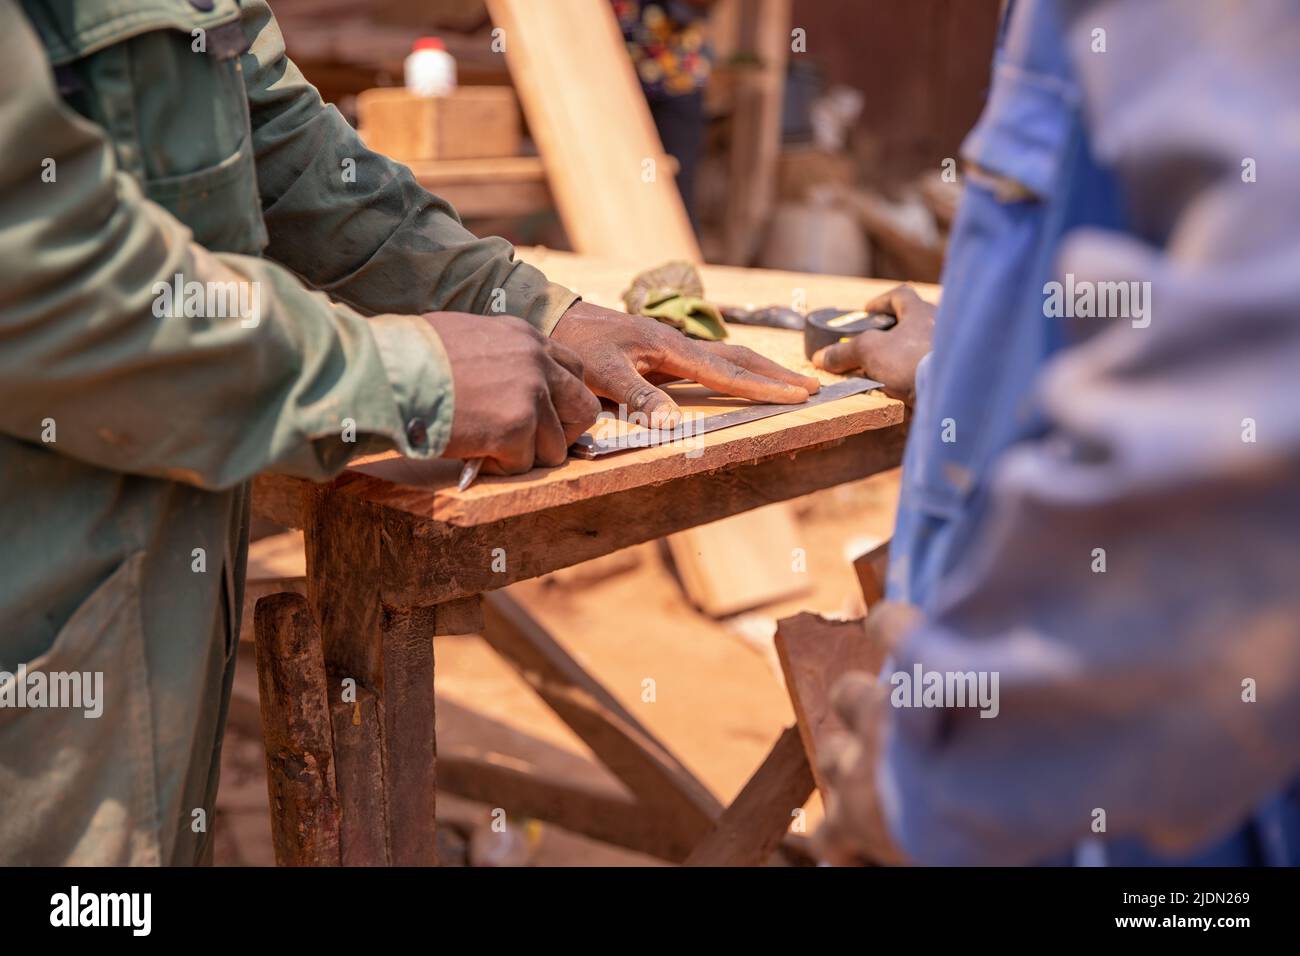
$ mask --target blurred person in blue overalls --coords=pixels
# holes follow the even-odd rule
[[[1300,6],[1287,2],[1014,0],[1005,9],[989,102],[962,150],[967,177],[936,312],[905,286],[868,305],[897,314],[897,327],[833,346],[817,360],[837,372],[859,367],[914,406],[885,602],[872,609],[867,629],[892,649],[881,676],[851,675],[836,688],[835,703],[851,729],[823,754],[830,792],[823,842],[832,858],[946,864],[1049,863],[1295,865],[1300,853],[1300,350]],[[897,675],[995,675],[995,707],[911,706]]]

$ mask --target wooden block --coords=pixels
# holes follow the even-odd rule
[[[818,771],[817,756],[819,746],[829,735],[846,729],[831,707],[830,691],[837,679],[849,671],[878,672],[884,661],[885,649],[869,640],[861,619],[834,622],[812,613],[805,612],[778,622],[775,644],[795,712],[800,736],[819,789],[825,797],[825,782]]]
[[[415,95],[402,88],[379,88],[363,91],[357,98],[358,125],[362,137],[369,148],[399,161],[473,159],[517,156],[520,150],[521,126],[519,105],[511,87],[460,87],[448,97],[428,97]]]
[[[795,551],[801,546],[797,525],[789,504],[779,503],[673,535],[666,540],[682,586],[694,604],[707,615],[718,617],[736,613],[806,592],[810,587],[807,572],[794,571]]]

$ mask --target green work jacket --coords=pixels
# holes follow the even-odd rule
[[[241,606],[250,478],[268,470],[324,481],[358,453],[392,448],[417,459],[437,456],[447,442],[455,399],[446,354],[418,313],[436,310],[513,313],[548,333],[576,296],[514,258],[508,242],[470,235],[447,204],[421,188],[406,168],[370,151],[287,58],[281,33],[263,0],[0,0],[0,616],[0,863],[185,863],[201,860],[208,849],[219,746]],[[33,673],[102,675],[101,699],[92,708],[16,703],[19,676],[30,690]]]

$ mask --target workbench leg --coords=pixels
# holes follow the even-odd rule
[[[433,639],[442,619],[461,627],[463,612],[460,601],[440,607],[421,603],[417,576],[412,575],[407,527],[389,526],[383,513],[327,485],[308,492],[304,509],[308,599],[320,630],[329,686],[339,768],[337,779],[342,815],[341,861],[350,865],[434,865],[436,861],[436,758]]]
[[[273,843],[277,866],[340,865],[340,812],[336,787],[333,740],[325,670],[320,641],[304,598],[297,593],[280,593],[261,598],[255,608],[256,657]]]

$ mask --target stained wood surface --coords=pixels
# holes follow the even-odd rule
[[[332,702],[339,702],[343,679],[354,680],[360,702],[363,690],[374,695],[374,708],[333,708],[333,719],[351,718],[348,742],[354,755],[338,782],[345,829],[364,820],[365,833],[358,836],[373,862],[412,866],[436,863],[436,760],[433,637],[438,629],[439,607],[410,588],[413,529],[408,522],[388,522],[388,514],[374,505],[333,495],[326,486],[309,486],[304,507],[308,602],[319,631]],[[453,622],[460,627],[466,616],[458,607]],[[383,817],[382,834],[370,821]],[[374,777],[376,751],[381,777]],[[382,839],[382,860],[375,845]]]
[[[819,789],[825,797],[825,782],[818,771],[817,757],[821,745],[829,735],[846,729],[831,706],[830,693],[835,681],[848,671],[879,672],[885,657],[885,649],[868,638],[862,620],[834,621],[808,612],[778,621],[775,644],[795,712],[800,736]]]
[[[333,730],[336,777],[342,810],[340,837],[341,864],[345,866],[385,866],[391,863],[388,842],[389,826],[384,778],[380,704],[376,696],[363,686],[357,686],[355,701],[348,703],[335,691],[330,707]],[[338,689],[340,681],[334,680],[331,685]]]
[[[657,259],[684,257],[699,261],[700,253],[683,204],[610,4],[605,0],[487,0],[493,23],[504,31],[505,55],[533,137],[537,141],[566,231],[576,250],[589,253],[617,252],[652,262]]]

